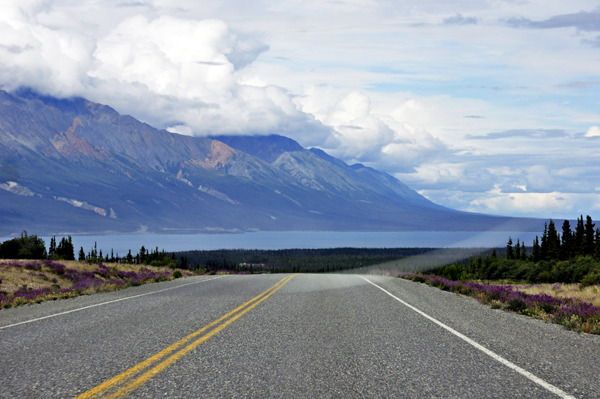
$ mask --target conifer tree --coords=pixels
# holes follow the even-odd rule
[[[564,220],[562,227],[561,244],[560,259],[565,260],[570,259],[573,255],[573,234],[570,227],[570,223],[568,220]]]
[[[80,261],[85,261],[86,257],[83,247],[81,247],[79,252],[78,259]]]
[[[518,238],[517,243],[515,246],[514,257],[514,259],[520,259],[521,252],[521,248],[520,241]]]
[[[585,255],[593,255],[594,251],[594,237],[595,231],[594,229],[595,225],[592,221],[592,218],[588,215],[587,215],[585,227]]]
[[[526,261],[527,260],[526,247],[524,242],[521,247],[521,257],[520,257],[522,261]]]
[[[126,262],[130,264],[133,263],[133,257],[131,253],[131,249],[130,249],[126,257]]]
[[[510,236],[509,238],[506,249],[506,259],[514,259],[514,254],[512,238]]]
[[[57,237],[53,236],[50,241],[50,244],[48,252],[48,256],[50,257],[54,255],[56,255],[56,238]]]
[[[575,240],[573,251],[574,249],[574,257],[584,253],[585,249],[585,229],[583,221],[583,217],[581,214],[580,219],[577,220],[577,224],[575,232],[575,237],[574,242]]]
[[[532,259],[534,263],[536,263],[540,261],[541,255],[541,250],[538,237],[537,235],[534,241],[533,240]]]
[[[595,244],[594,257],[598,260],[600,260],[600,229],[596,229],[595,234]]]
[[[555,225],[551,218],[548,226],[547,237],[547,244],[546,260],[555,260],[559,258],[560,252],[560,239],[558,235],[556,230]]]
[[[542,235],[541,241],[540,252],[540,260],[546,260],[547,258],[548,244],[548,226],[546,222],[545,224],[544,231]]]
[[[61,240],[58,246],[55,251],[55,253],[60,259],[69,260],[75,260],[74,254],[74,250],[72,242],[70,235],[68,239],[64,237]]]
[[[145,246],[142,245],[142,246],[139,253],[139,262],[137,263],[144,263],[146,259],[146,250]]]

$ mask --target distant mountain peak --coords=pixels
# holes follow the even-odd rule
[[[238,150],[256,157],[270,164],[277,160],[279,156],[286,152],[303,151],[304,149],[301,145],[292,139],[279,135],[274,134],[270,135],[257,135],[253,136],[233,135],[210,136],[210,138],[220,141]]]

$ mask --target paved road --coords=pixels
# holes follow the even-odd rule
[[[473,300],[404,280],[373,276],[333,275],[254,275],[250,276],[197,277],[137,287],[122,291],[0,311],[0,398],[72,398],[76,397],[181,398],[216,397],[308,397],[505,398],[600,397],[600,337],[575,333],[525,317],[490,309]]]

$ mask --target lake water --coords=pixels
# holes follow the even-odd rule
[[[148,249],[160,248],[168,252],[191,250],[236,249],[270,249],[357,247],[368,248],[419,247],[444,248],[504,247],[510,236],[515,244],[518,238],[529,247],[538,233],[502,232],[255,232],[257,233],[229,234],[176,235],[120,235],[72,236],[76,256],[81,246],[87,253],[97,241],[98,249],[102,249],[104,255],[112,249],[121,256],[125,256],[130,248],[135,256],[143,244]],[[50,237],[43,236],[44,241],[49,245]],[[3,241],[12,237],[0,238]]]

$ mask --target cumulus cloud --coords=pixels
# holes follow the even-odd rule
[[[43,12],[47,7],[47,1],[24,1],[20,2],[0,2],[0,87],[6,90],[13,90],[23,85],[31,86],[45,94],[50,94],[63,97],[83,94],[87,80],[86,72],[92,65],[91,55],[95,47],[95,41],[86,35],[70,29],[53,29],[36,22],[35,15],[39,12]]]
[[[219,134],[261,134],[280,133],[297,139],[304,145],[318,145],[328,138],[331,131],[310,115],[300,112],[285,89],[272,85],[257,86],[252,84],[251,74],[241,74],[269,46],[252,38],[233,34],[225,22],[214,19],[185,19],[164,15],[153,19],[141,14],[126,18],[103,36],[96,38],[67,26],[49,26],[42,22],[51,10],[51,3],[42,1],[0,4],[0,88],[11,91],[26,85],[43,94],[61,97],[80,96],[115,107],[119,112],[131,114],[157,127],[194,135]]]
[[[585,137],[599,137],[600,135],[600,127],[596,126],[593,126],[589,128],[585,135]]]
[[[447,146],[439,139],[435,137],[423,127],[416,127],[388,115],[374,113],[371,108],[371,99],[362,91],[350,91],[339,96],[333,105],[314,112],[316,118],[325,125],[333,128],[336,140],[334,148],[328,147],[326,142],[321,147],[334,155],[353,162],[365,163],[386,170],[411,170],[438,155],[448,151]],[[319,96],[320,91],[315,91],[313,95]]]

